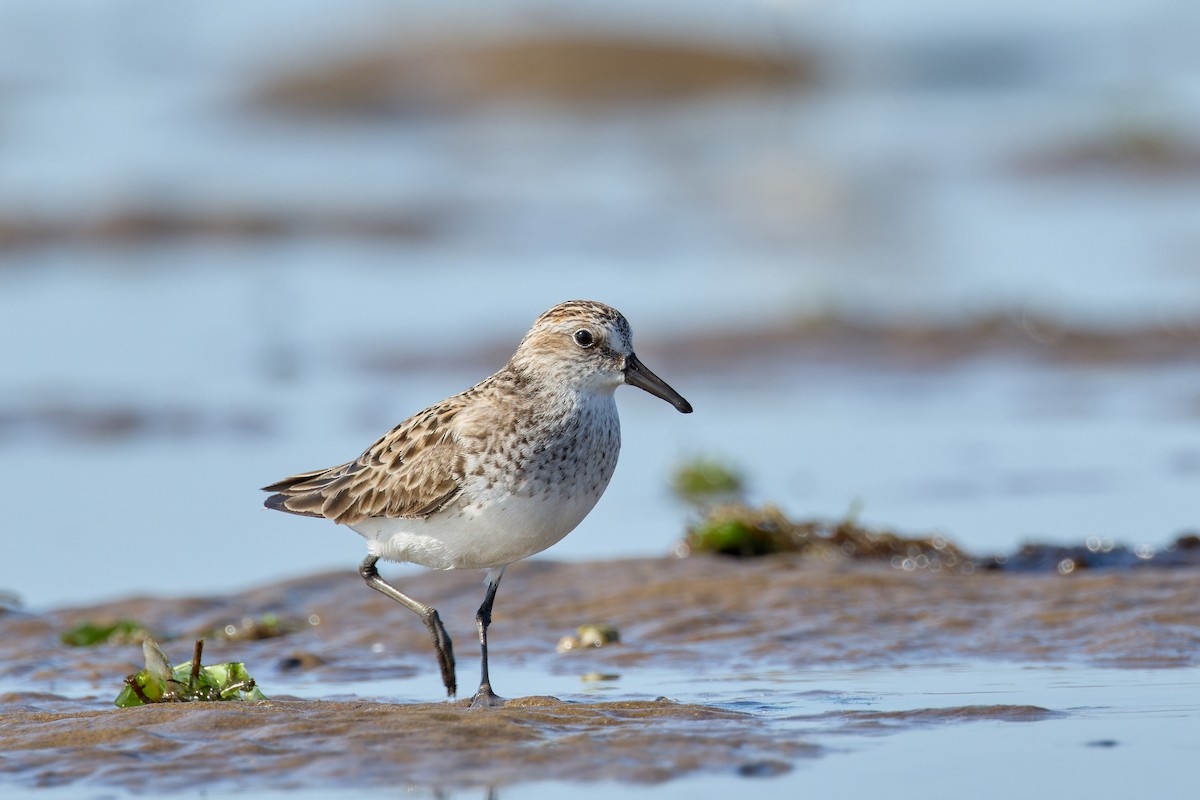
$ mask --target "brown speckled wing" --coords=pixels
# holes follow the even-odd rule
[[[342,524],[351,524],[373,517],[406,518],[426,518],[444,507],[460,492],[464,471],[465,457],[459,444],[451,434],[450,424],[463,406],[457,397],[422,412],[389,431],[354,461],[327,469],[295,475],[265,487],[264,491],[275,492],[263,503],[269,508],[301,515],[327,518]]]

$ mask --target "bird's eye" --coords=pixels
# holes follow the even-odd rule
[[[589,330],[583,329],[579,329],[573,336],[574,341],[581,347],[586,348],[590,348],[596,343],[593,335]]]

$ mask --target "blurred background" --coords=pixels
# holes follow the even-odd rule
[[[259,485],[352,458],[390,425],[497,370],[537,314],[566,298],[601,299],[631,320],[641,358],[695,404],[691,417],[633,390],[620,391],[625,443],[621,467],[596,511],[548,557],[582,559],[669,554],[692,512],[669,494],[670,471],[688,458],[715,457],[743,473],[755,501],[776,503],[794,517],[859,516],[865,523],[946,535],[974,552],[1009,551],[1023,541],[1114,540],[1157,547],[1200,522],[1200,75],[1200,5],[1180,0],[957,3],[944,0],[713,0],[707,3],[389,2],[382,0],[280,0],[212,5],[169,0],[22,0],[0,4],[0,476],[7,512],[0,526],[0,587],[36,607],[144,592],[186,594],[225,591],[317,569],[355,569],[364,549],[352,531],[262,510]]]

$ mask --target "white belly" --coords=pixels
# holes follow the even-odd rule
[[[591,510],[599,499],[600,493],[577,492],[573,497],[547,492],[535,496],[517,495],[495,498],[474,508],[455,504],[427,519],[372,518],[349,526],[367,540],[369,552],[384,559],[417,564],[436,569],[490,569],[505,566],[547,549],[571,532]]]

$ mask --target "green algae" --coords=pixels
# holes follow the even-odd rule
[[[232,662],[204,667],[200,662],[204,640],[197,640],[192,660],[172,667],[162,649],[149,637],[142,642],[146,668],[125,679],[125,687],[114,701],[115,706],[122,708],[165,702],[211,702],[235,700],[257,701],[267,699],[241,662]]]

